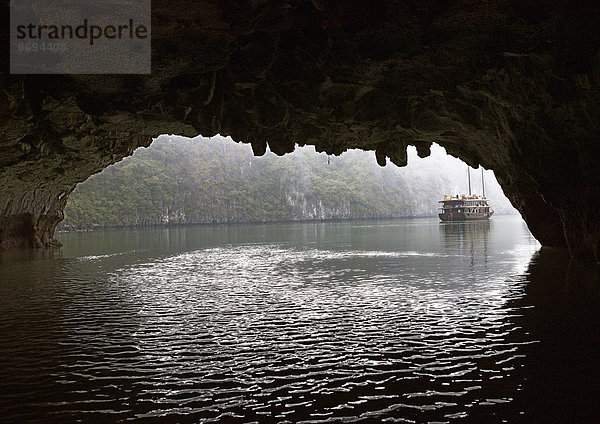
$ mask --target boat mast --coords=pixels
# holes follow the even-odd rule
[[[481,182],[482,180],[482,196],[485,197],[485,192],[484,175],[484,170],[482,166]]]
[[[470,173],[470,169],[469,165],[467,169],[468,171],[468,183],[469,191],[469,195],[470,197],[472,193],[471,192],[471,184]]]

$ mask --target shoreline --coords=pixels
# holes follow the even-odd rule
[[[251,221],[213,222],[198,222],[176,223],[165,223],[161,224],[141,225],[103,226],[91,227],[79,229],[74,228],[72,229],[65,228],[56,230],[56,233],[80,233],[100,231],[108,231],[128,229],[172,228],[178,227],[199,226],[215,226],[238,225],[246,225],[251,226],[273,224],[315,223],[338,222],[369,221],[400,220],[406,219],[429,218],[437,218],[437,215],[408,215],[406,216],[370,217],[341,218],[319,219],[301,219],[279,220]],[[518,214],[495,214],[499,216],[518,216]]]

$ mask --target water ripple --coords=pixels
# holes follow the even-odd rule
[[[522,313],[522,308],[509,309],[506,304],[522,295],[522,277],[507,277],[515,272],[514,248],[500,253],[493,272],[483,267],[465,273],[461,251],[398,251],[326,248],[284,243],[249,243],[219,246],[123,263],[115,254],[95,255],[60,262],[60,284],[43,288],[37,283],[35,301],[27,301],[28,287],[15,288],[0,325],[3,334],[10,334],[0,349],[6,367],[0,372],[4,393],[0,407],[0,415],[16,422],[44,415],[48,421],[65,421],[75,413],[80,421],[199,422],[292,422],[315,423],[373,421],[396,422],[441,422],[478,416],[483,423],[498,406],[510,402],[524,381],[521,371],[525,363],[523,348],[537,341],[524,335],[512,318]],[[91,279],[81,264],[98,264]],[[518,248],[531,254],[537,246]]]

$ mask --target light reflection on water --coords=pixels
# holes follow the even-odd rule
[[[565,417],[600,418],[595,402],[599,391],[592,381],[600,374],[589,350],[600,346],[595,330],[586,320],[598,318],[596,287],[575,295],[590,311],[583,321],[576,310],[561,304],[562,299],[578,305],[571,296],[550,296],[575,277],[563,254],[542,250],[517,218],[495,217],[492,222],[448,224],[429,219],[345,223],[198,227],[66,235],[62,253],[16,253],[0,258],[0,334],[5,342],[0,347],[4,367],[0,371],[0,416],[6,423],[34,419],[48,422],[81,421],[202,422],[329,422],[334,421],[445,422],[458,419],[480,422],[546,422]],[[570,325],[578,327],[578,337],[567,338],[582,364],[565,366],[561,333],[556,334],[539,312],[552,314],[568,311]],[[545,389],[554,397],[560,391],[554,380],[567,370],[577,370],[578,386],[587,390],[588,397],[573,391],[552,402],[538,394]],[[586,270],[577,280],[592,280],[597,273]],[[554,373],[537,363],[540,359],[554,367]]]

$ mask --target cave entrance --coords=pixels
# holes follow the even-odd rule
[[[244,223],[291,221],[357,219],[437,216],[440,201],[444,196],[468,193],[467,164],[447,154],[443,147],[433,144],[430,157],[420,158],[413,146],[408,147],[408,167],[398,167],[392,163],[380,168],[372,151],[350,150],[337,157],[317,152],[313,146],[296,147],[295,151],[280,157],[269,151],[263,156],[254,156],[250,145],[221,136],[188,138],[177,136],[160,135],[148,148],[140,148],[131,156],[95,175],[79,185],[71,195],[65,211],[65,219],[59,226],[59,230],[147,226],[171,224]],[[492,171],[484,171],[486,195],[497,214],[518,214],[504,195]],[[473,193],[481,194],[481,172],[476,170],[471,172]]]

